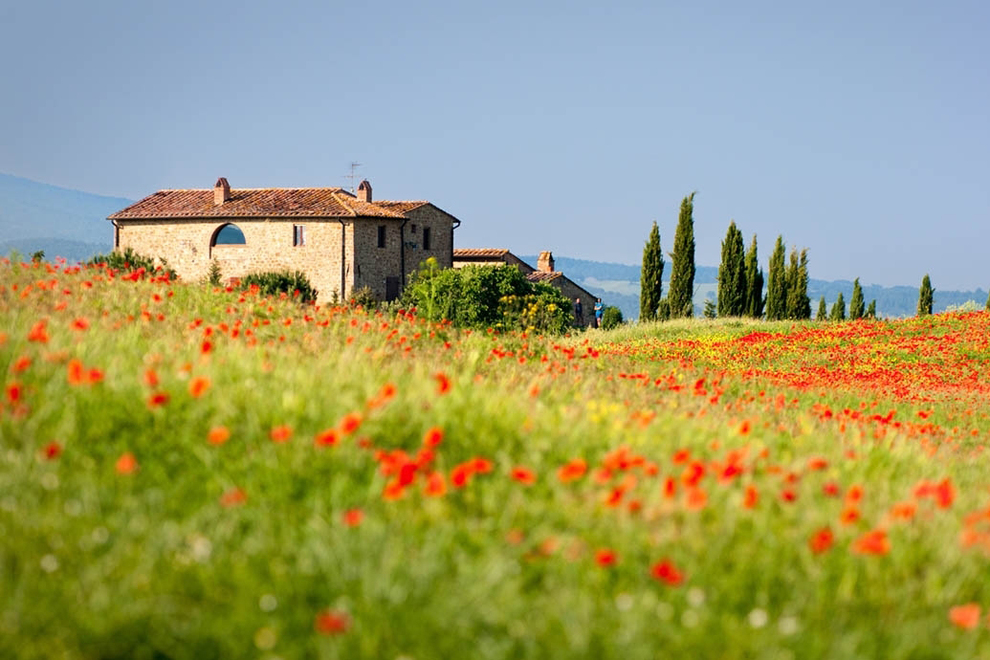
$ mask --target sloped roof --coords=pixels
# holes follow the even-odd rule
[[[501,258],[510,253],[508,249],[492,248],[455,248],[453,251],[453,259],[482,258]]]
[[[530,281],[535,282],[549,282],[564,275],[561,271],[537,271],[539,270],[526,274],[526,278]]]
[[[214,204],[214,189],[189,189],[161,190],[108,217],[112,220],[123,219],[180,218],[273,217],[360,217],[403,218],[404,213],[429,203],[424,201],[390,201],[362,202],[343,188],[261,188],[257,189],[231,189],[229,200],[220,205]]]

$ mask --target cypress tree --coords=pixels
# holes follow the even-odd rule
[[[659,230],[656,222],[654,222],[643,252],[640,287],[640,319],[644,321],[656,320],[662,294],[662,278],[664,263],[661,247]]]
[[[745,255],[742,235],[733,221],[729,226],[725,239],[722,243],[721,260],[718,273],[717,312],[719,317],[735,317],[742,316],[746,310],[747,294],[745,264]]]
[[[840,292],[835,303],[833,305],[830,316],[830,320],[835,321],[844,321],[846,316],[845,307],[844,295]]]
[[[863,292],[858,277],[854,281],[853,290],[849,306],[849,317],[851,320],[855,320],[863,318],[865,314],[865,302],[863,296]]]
[[[824,321],[828,320],[828,316],[826,302],[823,294],[820,299],[816,316],[816,321]]]
[[[808,279],[808,262],[807,249],[802,250],[800,256],[796,249],[792,249],[785,278],[786,284],[786,309],[785,318],[796,320],[805,320],[811,318],[811,311],[810,300],[807,295]]]
[[[745,282],[747,288],[745,314],[750,317],[758,319],[762,317],[765,300],[763,296],[764,274],[758,264],[757,245],[757,238],[754,234],[749,248],[745,256]],[[987,304],[990,305],[990,297]]]
[[[799,261],[799,270],[797,302],[798,319],[807,320],[811,318],[811,306],[810,299],[808,295],[809,275],[808,270],[808,250],[806,248],[801,251]]]
[[[985,306],[987,310],[990,310],[990,294],[988,294],[988,296],[987,301]]]
[[[928,273],[923,278],[919,293],[919,298],[917,312],[918,316],[932,315],[933,307],[933,298],[934,290],[931,285],[930,279]]]
[[[703,316],[708,319],[714,319],[720,315],[717,311],[716,303],[710,298],[706,298],[704,303],[703,312]]]
[[[867,308],[865,313],[865,317],[869,319],[877,319],[876,306],[876,301],[877,300],[873,299]]]
[[[691,194],[682,200],[677,227],[675,231],[671,277],[669,286],[668,297],[671,318],[686,317],[693,317],[693,296],[695,269],[695,242],[693,228],[693,200],[695,193]]]
[[[786,317],[787,310],[787,287],[785,265],[785,249],[782,236],[778,236],[769,264],[766,303],[766,320],[780,320]]]

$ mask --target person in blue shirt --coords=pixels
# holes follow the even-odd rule
[[[601,298],[597,298],[594,307],[594,311],[596,326],[596,328],[601,328],[604,310],[604,306]]]

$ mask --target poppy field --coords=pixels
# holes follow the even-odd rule
[[[421,658],[670,657],[769,658],[990,658],[990,456],[990,312],[846,323],[722,321],[680,321],[555,337],[458,329],[417,319],[415,312],[305,305],[243,291],[174,282],[152,273],[4,260],[0,273],[0,657],[23,658]]]

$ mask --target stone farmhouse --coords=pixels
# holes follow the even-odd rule
[[[568,278],[560,271],[555,270],[554,260],[551,251],[541,251],[535,269],[508,250],[499,248],[458,248],[453,250],[453,267],[458,268],[469,265],[499,265],[506,264],[516,266],[530,281],[547,283],[558,288],[570,301],[580,300],[582,308],[582,317],[574,320],[584,326],[593,327],[595,322],[593,307],[596,299],[594,295]]]
[[[215,260],[224,279],[239,278],[251,272],[289,269],[303,271],[324,302],[336,296],[345,297],[368,286],[376,298],[388,301],[398,297],[405,283],[405,275],[431,256],[444,268],[453,266],[453,231],[461,224],[458,219],[427,201],[373,201],[371,183],[362,180],[355,195],[341,188],[284,188],[232,189],[225,178],[218,179],[213,189],[161,190],[108,217],[114,227],[114,248],[131,248],[137,253],[166,259],[182,280],[205,280]]]

